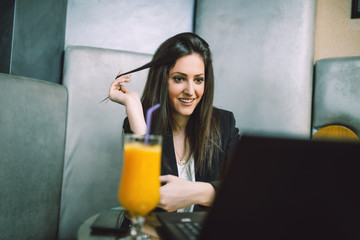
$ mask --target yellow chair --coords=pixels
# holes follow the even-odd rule
[[[344,126],[338,125],[330,125],[322,128],[315,133],[312,138],[314,140],[320,140],[341,141],[351,141],[360,142],[359,138],[353,131],[348,128]]]

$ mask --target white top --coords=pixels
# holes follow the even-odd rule
[[[192,154],[186,164],[182,166],[177,163],[177,167],[179,176],[180,178],[185,179],[191,181],[195,181],[195,168],[194,159]],[[190,206],[182,209],[178,209],[177,212],[193,212],[194,205],[192,205]]]

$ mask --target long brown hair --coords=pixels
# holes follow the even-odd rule
[[[205,86],[204,93],[201,100],[190,117],[186,127],[186,137],[189,142],[191,154],[193,154],[195,162],[196,170],[200,175],[212,170],[212,164],[213,160],[221,150],[221,141],[219,125],[219,120],[213,113],[214,83],[214,78],[211,51],[207,42],[197,35],[193,33],[180,33],[170,38],[160,45],[156,51],[151,62],[141,67],[129,72],[123,74],[126,74],[144,69],[149,68],[147,80],[141,100],[145,112],[149,108],[167,97],[167,88],[169,72],[179,58],[195,53],[199,54],[203,59],[205,67]],[[171,128],[174,122],[171,116],[168,101],[164,105],[162,111],[156,111],[153,113],[151,130],[155,133],[159,133],[165,135],[171,133]],[[156,122],[160,125],[159,129],[155,129]]]

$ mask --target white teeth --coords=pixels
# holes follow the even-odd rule
[[[179,100],[185,103],[189,103],[193,101],[193,99],[182,99],[180,98]]]

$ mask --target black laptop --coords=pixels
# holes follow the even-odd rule
[[[303,139],[242,136],[230,157],[229,163],[223,174],[223,180],[213,204],[208,213],[159,213],[158,217],[162,225],[162,232],[166,232],[164,239],[189,239],[176,224],[183,222],[199,222],[200,226],[193,239],[324,239],[360,239],[360,144],[339,142],[302,140]]]

